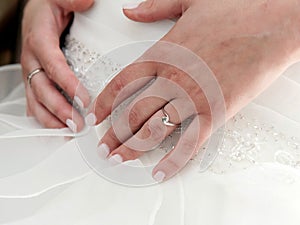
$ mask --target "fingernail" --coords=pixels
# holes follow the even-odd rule
[[[120,156],[122,155],[116,154],[112,156],[108,159],[108,160],[111,165],[117,165],[122,163],[123,162],[123,158]]]
[[[93,113],[88,114],[85,118],[85,121],[86,125],[90,126],[94,126],[96,123],[96,119],[97,121],[95,114]]]
[[[126,3],[122,5],[122,8],[125,9],[133,9],[137,8],[140,4],[141,3]]]
[[[84,105],[81,99],[77,96],[75,96],[74,99],[75,103],[81,108],[83,109],[84,107]]]
[[[165,176],[166,176],[164,172],[160,171],[156,172],[156,174],[152,177],[158,182],[162,182],[164,180]]]
[[[109,148],[105,143],[101,143],[103,144],[99,145],[97,149],[98,149],[98,153],[100,157],[100,158],[105,159],[106,159],[110,152]]]
[[[73,120],[69,119],[66,120],[66,125],[74,132],[78,131],[77,130],[77,126],[74,122]]]

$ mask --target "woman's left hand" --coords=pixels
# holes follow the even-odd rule
[[[176,60],[171,66],[161,62],[144,62],[131,64],[118,74],[106,87],[95,102],[94,109],[97,124],[104,120],[111,112],[113,108],[142,87],[155,76],[155,81],[133,100],[124,112],[103,137],[100,143],[100,150],[105,152],[111,159],[119,162],[139,157],[143,151],[149,150],[158,144],[184,120],[193,115],[193,120],[181,137],[174,149],[167,154],[156,166],[153,171],[153,175],[156,180],[161,181],[171,177],[184,167],[215,129],[214,119],[225,119],[219,123],[224,123],[260,93],[291,64],[299,59],[299,14],[300,8],[295,0],[276,0],[271,2],[266,0],[233,0],[219,1],[201,0],[179,1],[161,0],[149,0],[140,4],[136,8],[127,5],[123,12],[131,19],[142,22],[150,22],[163,19],[179,17],[178,21],[168,34],[163,37],[161,42],[153,46],[141,59],[157,58]],[[209,67],[212,73],[208,72],[204,65],[195,60],[195,56],[201,57]],[[210,86],[214,83],[205,83],[213,74],[217,85]],[[224,105],[223,115],[219,113],[219,118],[214,118],[213,112],[221,112]],[[169,115],[170,124],[162,122],[162,118],[166,121],[165,115]],[[194,53],[186,56],[187,49]],[[184,67],[178,68],[176,63]]]

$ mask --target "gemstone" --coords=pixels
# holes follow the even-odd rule
[[[164,123],[168,122],[168,117],[164,116],[163,118],[162,116],[162,122]]]

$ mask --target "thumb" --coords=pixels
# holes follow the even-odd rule
[[[95,0],[54,0],[55,3],[59,6],[68,11],[75,11],[77,12],[84,11],[88,9],[93,5],[94,1]]]
[[[132,3],[124,4],[123,7],[124,14],[130,19],[140,22],[153,22],[159,20],[171,18],[175,18],[181,15],[184,9],[183,4],[181,0],[149,0],[139,3]]]

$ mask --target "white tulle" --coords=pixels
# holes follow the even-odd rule
[[[300,197],[300,75],[300,64],[296,64],[283,75],[266,91],[228,123],[225,137],[227,140],[219,151],[219,156],[207,171],[200,173],[197,158],[191,161],[185,169],[174,178],[162,184],[142,187],[131,187],[112,182],[95,172],[89,165],[83,152],[79,151],[78,144],[84,143],[87,151],[93,151],[97,144],[95,139],[103,134],[105,127],[98,127],[97,133],[88,129],[70,141],[65,138],[75,135],[67,129],[44,129],[32,118],[25,117],[26,103],[19,65],[0,67],[0,224],[18,225],[53,224],[90,224],[163,225],[167,224],[182,225],[226,225],[241,224],[245,225],[262,224],[283,225],[281,224],[295,225],[300,223],[299,207]],[[97,0],[92,10],[81,14],[77,14],[69,36],[77,41],[69,46],[69,58],[77,58],[70,49],[80,43],[85,48],[100,55],[120,45],[139,40],[157,40],[170,29],[174,22],[166,21],[150,24],[141,24],[130,21],[123,16],[121,10],[121,1]],[[112,166],[104,161],[98,160],[105,174],[130,173],[130,169],[124,165]],[[133,175],[152,180],[151,174],[145,170]],[[137,160],[128,163],[135,166],[143,166],[144,160]],[[79,68],[80,62],[73,60],[72,64]]]

